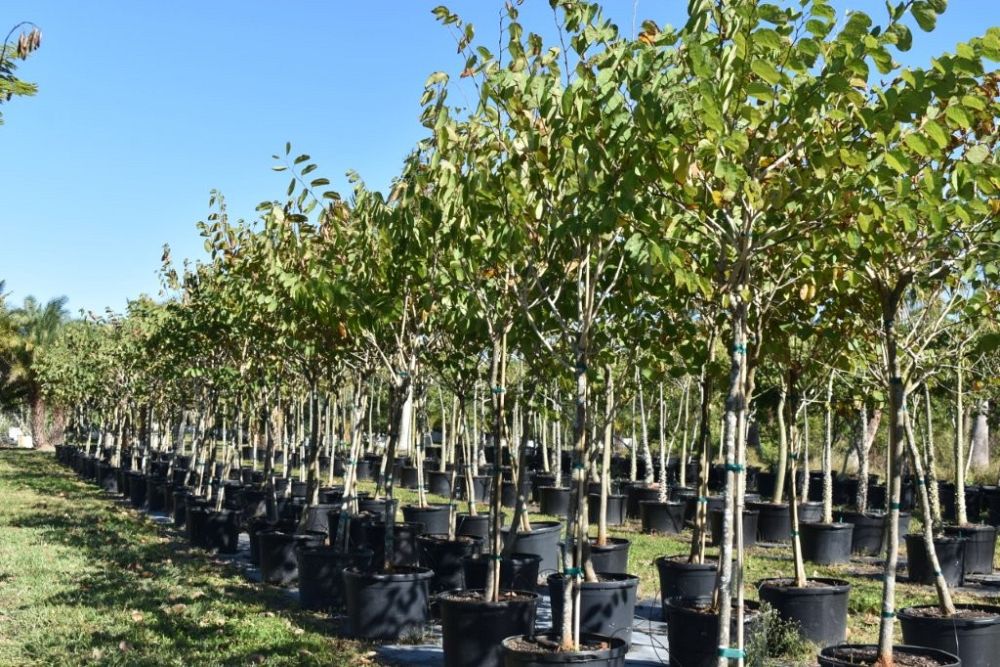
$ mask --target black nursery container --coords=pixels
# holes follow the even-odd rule
[[[677,502],[640,501],[640,509],[641,531],[645,534],[678,534],[684,529],[684,503]]]
[[[637,576],[621,573],[598,573],[598,582],[583,582],[580,586],[580,632],[623,639],[630,646],[637,590],[639,580]],[[553,632],[558,635],[562,632],[564,589],[566,579],[561,573],[548,576],[548,582],[552,615]]]
[[[429,617],[429,584],[434,575],[433,571],[423,567],[399,567],[390,572],[366,572],[353,567],[343,570],[345,604],[352,635],[359,638],[374,640],[393,640],[422,633]]]
[[[533,633],[537,608],[540,596],[532,591],[521,591],[502,594],[499,602],[488,602],[484,600],[482,591],[476,591],[477,595],[464,591],[455,591],[437,596],[440,611],[442,630],[442,643],[445,667],[499,667],[503,665],[502,643],[507,637]]]
[[[808,587],[795,587],[793,579],[768,579],[759,583],[759,599],[774,608],[782,619],[796,624],[798,631],[803,638],[823,647],[842,643],[846,637],[848,606],[850,584],[844,580],[812,578]]]
[[[981,667],[1000,667],[1000,607],[983,605],[960,605],[955,605],[957,614],[953,617],[942,617],[934,614],[936,606],[903,608],[898,614],[904,642],[911,645],[938,649],[957,656],[963,664]]]
[[[962,585],[964,581],[965,566],[964,562],[966,542],[964,538],[958,537],[941,536],[934,539],[934,546],[941,572],[947,584],[952,587]],[[907,567],[910,581],[916,583],[933,584],[936,576],[927,554],[923,534],[909,534],[905,537],[907,553]]]

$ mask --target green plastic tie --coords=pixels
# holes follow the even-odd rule
[[[498,386],[492,388],[492,392],[495,394],[503,394],[506,390],[502,387]]]
[[[585,470],[586,468],[585,464],[580,463],[576,463],[572,466],[574,470]]]
[[[746,354],[746,346],[743,344],[734,345],[733,350],[734,353],[744,355]]]
[[[706,505],[709,501],[709,497],[700,496],[696,498],[696,502],[701,503],[705,503]]]
[[[745,653],[744,649],[724,647],[718,647],[718,656],[722,658],[739,660],[740,659],[745,659]]]
[[[917,484],[922,486],[926,483],[924,479],[925,478],[919,477],[915,479]]]
[[[896,502],[892,502],[891,504],[890,502],[890,510],[899,510],[902,508],[901,507],[900,503]]]
[[[896,614],[894,611],[882,611],[881,613],[881,617],[887,619],[895,618]]]
[[[727,463],[725,466],[725,470],[737,473],[744,472],[746,467],[742,464],[731,464]]]
[[[574,567],[569,568],[564,568],[563,572],[564,576],[569,577],[583,577],[583,572],[582,568]]]
[[[793,537],[795,537],[799,536],[799,531],[791,531],[790,535]]]
[[[488,554],[485,556],[488,560],[495,561],[501,561],[503,560],[501,555],[496,555]]]

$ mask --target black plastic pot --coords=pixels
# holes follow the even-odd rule
[[[771,543],[786,543],[791,540],[790,509],[787,503],[777,503],[761,502],[759,503],[748,503],[748,508],[759,512],[758,525],[758,538],[760,542]]]
[[[454,591],[438,596],[442,629],[442,643],[445,667],[499,667],[503,664],[502,641],[508,637],[533,633],[537,608],[540,596],[535,592],[519,591],[497,602],[488,602],[483,599],[483,592]]]
[[[768,579],[758,583],[760,600],[770,605],[782,619],[797,624],[800,635],[805,639],[823,647],[842,643],[846,638],[848,603],[850,584],[846,581],[835,579],[809,578],[810,586],[799,588],[794,585],[794,579]]]
[[[688,563],[686,556],[662,556],[655,560],[659,578],[661,598],[661,603],[665,618],[667,602],[672,599],[694,600],[711,598],[715,584],[717,563],[709,560],[702,564]]]
[[[98,486],[108,493],[117,494],[118,490],[117,469],[106,463],[100,462],[97,467],[97,482]]]
[[[556,571],[561,571],[560,558],[561,551],[559,545],[562,524],[557,521],[538,521],[530,523],[531,529],[529,533],[520,532],[516,534],[513,551],[519,553],[530,553],[539,555],[542,559],[539,566],[541,575]],[[503,529],[505,539],[508,528]]]
[[[330,534],[331,530],[329,523],[329,516],[330,512],[335,510],[340,511],[341,504],[328,504],[322,503],[306,507],[303,511],[305,515],[303,526],[303,530],[314,532],[321,532]]]
[[[853,524],[854,528],[852,536],[852,553],[857,555],[876,556],[882,552],[883,533],[885,528],[885,515],[880,512],[870,512],[862,514],[854,511],[844,511],[839,514],[841,521]],[[908,527],[909,515],[904,517],[901,512],[900,523],[901,538],[905,531],[904,524]]]
[[[165,477],[146,477],[146,508],[149,513],[159,513],[164,512],[167,506],[167,494],[170,487],[167,482]]]
[[[595,572],[620,573],[628,572],[628,561],[630,541],[626,539],[609,537],[605,546],[599,546],[596,542],[596,538],[592,538],[590,544],[590,552],[591,562]]]
[[[988,525],[975,524],[963,526],[945,526],[944,531],[945,535],[957,536],[965,539],[965,574],[989,574],[993,573],[993,567],[996,543],[996,528]]]
[[[502,641],[503,667],[552,667],[560,665],[569,665],[573,667],[624,667],[628,647],[622,639],[587,635],[581,634],[581,650],[573,652],[546,650],[543,646],[534,643],[536,635],[529,633],[530,635],[510,637]],[[546,642],[546,647],[558,644],[560,639],[557,634],[540,635]]]
[[[432,494],[445,497],[450,497],[451,493],[451,472],[430,471],[426,471],[427,483],[427,491]]]
[[[854,667],[874,665],[878,654],[878,645],[844,645],[827,647],[821,650],[818,656],[819,667]],[[937,667],[961,667],[963,663],[958,657],[948,653],[934,649],[905,645],[893,645],[893,658],[905,655],[918,656],[937,661]]]
[[[408,489],[417,489],[419,485],[419,481],[418,468],[415,466],[404,466],[401,470],[399,481],[401,488]]]
[[[460,536],[467,536],[476,537],[486,540],[489,530],[489,515],[472,515],[460,513],[456,519],[456,534]]]
[[[570,489],[566,488],[546,486],[539,489],[539,510],[541,514],[559,517],[568,517],[570,501]]]
[[[259,552],[259,537],[260,533],[267,531],[277,530],[289,533],[294,533],[297,526],[294,522],[269,522],[266,518],[260,517],[247,522],[247,529],[250,545],[250,557],[252,563],[259,566],[260,561]]]
[[[420,564],[420,550],[418,544],[418,538],[422,532],[422,526],[418,524],[398,521],[393,523],[393,546],[392,565],[397,566],[415,566]],[[368,546],[372,549],[374,562],[381,566],[385,559],[385,524],[381,517],[373,517],[369,516],[361,522],[362,536],[357,542]]]
[[[961,586],[964,582],[964,564],[965,540],[960,537],[941,536],[934,539],[934,546],[941,572],[948,586]],[[907,553],[907,569],[910,583],[934,584],[935,572],[928,558],[923,534],[909,534],[905,537]]]
[[[641,531],[645,534],[679,534],[684,528],[684,503],[677,502],[640,501],[640,509]]]
[[[202,537],[202,543],[205,548],[213,549],[225,554],[235,554],[238,550],[239,536],[241,521],[240,512],[226,509],[218,511],[205,509]]]
[[[707,600],[689,601],[675,599],[668,601],[664,612],[667,623],[670,666],[675,667],[716,667],[719,662],[718,649],[719,621],[717,612],[711,612]],[[744,606],[744,637],[747,644],[757,629],[757,606],[751,602],[746,602]],[[737,632],[736,613],[731,616],[731,637]]]
[[[358,503],[358,512],[368,512],[375,515],[384,516],[386,507],[386,500],[382,498],[359,498]]]
[[[598,573],[599,582],[581,582],[580,587],[580,632],[623,639],[630,646],[637,590],[639,579],[633,575],[622,573]],[[565,577],[561,574],[552,574],[547,579],[551,604],[553,633],[558,635],[562,632]]]
[[[813,502],[800,502],[798,505],[798,519],[800,524],[818,522],[822,520],[822,514],[823,508],[821,502]]]
[[[556,486],[556,478],[553,473],[537,472],[533,477],[531,481],[532,496],[532,500],[539,503],[540,497],[540,488],[546,486]]]
[[[744,548],[754,546],[757,541],[757,536],[759,520],[759,512],[756,510],[744,509],[743,514],[743,532]],[[711,545],[717,545],[721,542],[722,536],[722,527],[724,510],[712,510],[709,515],[709,520],[711,531]]]
[[[473,477],[472,482],[473,492],[475,501],[479,502],[487,500],[490,494],[492,478],[487,475],[479,475]],[[464,477],[456,480],[457,490],[457,494],[459,498],[466,499],[467,491],[467,483]]]
[[[244,520],[251,520],[256,518],[265,517],[267,514],[267,495],[265,491],[256,489],[244,488],[239,492],[238,499]]]
[[[851,555],[854,525],[849,523],[802,523],[799,527],[802,554],[805,561],[823,565],[837,564],[849,562]]]
[[[689,522],[695,522],[699,501],[697,494],[684,498],[685,506],[685,520]],[[708,515],[714,510],[722,510],[725,506],[725,498],[721,496],[709,496],[705,504]]]
[[[454,540],[448,540],[447,536],[423,535],[417,538],[420,556],[420,564],[433,570],[434,574],[431,584],[432,592],[447,591],[464,588],[463,558],[481,553],[483,543],[482,539],[470,537],[459,537]]]
[[[986,511],[987,519],[987,523],[994,526],[1000,526],[1000,487],[994,486],[983,486],[981,489],[981,499]]]
[[[1000,667],[1000,607],[995,606],[959,604],[955,606],[957,612],[967,611],[978,612],[975,617],[962,618],[958,615],[952,617],[928,616],[920,613],[922,609],[937,610],[936,606],[903,608],[898,614],[904,642],[911,645],[938,649],[957,656],[965,664],[980,667]],[[981,612],[989,615],[982,617]]]
[[[339,553],[331,546],[299,546],[296,551],[298,574],[299,601],[302,608],[314,610],[335,610],[343,607],[343,570],[349,567],[356,567],[363,571],[370,569],[372,558],[372,551],[366,547],[355,547],[348,554]]]
[[[761,470],[757,475],[756,491],[763,497],[769,498],[773,496],[776,484],[776,476],[774,472]]]
[[[424,534],[447,534],[449,530],[449,512],[450,508],[446,505],[431,505],[422,508],[417,506],[409,505],[402,507],[404,520],[411,523],[420,523]]]
[[[533,591],[538,585],[540,558],[537,554],[512,553],[510,557],[501,560],[500,569],[500,590],[526,590]],[[463,559],[463,571],[466,588],[470,590],[485,589],[487,584],[489,559],[480,555],[474,555]]]
[[[307,547],[320,546],[325,536],[320,534],[299,535],[277,530],[261,531],[258,535],[258,543],[261,577],[264,582],[279,585],[288,585],[296,581],[298,574],[298,561],[296,551],[299,547]]]
[[[133,471],[129,471],[127,474],[129,499],[132,506],[140,509],[145,504],[147,487],[145,475],[139,472]]]
[[[209,510],[206,506],[204,501],[195,502],[189,497],[187,505],[186,512],[185,531],[187,539],[192,546],[204,548],[208,547],[205,537],[205,526],[207,522],[207,514]]]
[[[607,524],[611,526],[619,526],[625,523],[625,513],[626,497],[622,495],[609,495],[607,499],[607,509],[606,514],[607,520]],[[600,504],[601,498],[600,494],[590,494],[588,497],[588,520],[590,524],[595,525],[599,522],[600,514]]]
[[[625,486],[626,506],[626,514],[628,518],[637,519],[641,518],[640,511],[640,503],[644,501],[658,501],[660,497],[660,485],[650,485],[643,483],[633,483]]]
[[[501,503],[503,507],[512,508],[516,508],[517,494],[517,487],[513,481],[503,481],[501,488]],[[531,497],[531,481],[528,479],[523,479],[521,486],[521,491],[525,498],[526,502],[530,501]]]
[[[421,634],[429,617],[429,585],[434,575],[433,571],[423,567],[399,567],[390,572],[367,572],[354,568],[348,568],[343,571],[345,605],[352,635],[358,638],[392,640],[407,636]]]

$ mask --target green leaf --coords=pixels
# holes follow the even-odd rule
[[[764,60],[757,59],[751,62],[751,70],[762,79],[772,85],[776,85],[781,79],[781,74],[772,64]]]
[[[964,108],[953,104],[947,108],[946,113],[947,118],[964,129],[970,129],[973,123],[972,118],[968,111]]]
[[[971,163],[976,164],[980,164],[986,160],[990,155],[989,150],[985,145],[977,144],[965,152],[965,159]]]
[[[901,151],[897,150],[886,152],[885,157],[886,163],[893,169],[901,174],[906,174],[910,171],[912,164],[908,157]]]
[[[911,133],[905,137],[904,142],[907,146],[922,157],[928,156],[931,151],[931,147],[926,139],[922,135]]]
[[[933,120],[929,120],[924,123],[923,128],[926,134],[938,144],[939,148],[945,148],[949,142],[949,136],[941,126],[940,124]]]
[[[911,7],[911,12],[919,27],[926,32],[932,31],[936,28],[937,13],[931,5],[924,0],[919,0]]]

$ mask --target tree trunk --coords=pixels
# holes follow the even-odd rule
[[[972,467],[976,470],[981,470],[989,467],[990,462],[989,443],[989,424],[988,420],[989,408],[989,400],[983,399],[976,404],[975,416],[972,427],[971,445]]]
[[[832,370],[828,379],[825,411],[825,433],[822,465],[823,469],[823,522],[829,524],[833,523],[833,484],[832,467],[833,423],[833,396],[834,374]]]
[[[40,391],[32,391],[29,396],[31,427],[34,448],[41,451],[50,451],[54,449],[50,446],[46,434],[46,403]]]
[[[601,474],[601,492],[599,514],[597,545],[606,546],[608,537],[607,512],[608,497],[610,490],[611,476],[610,472],[614,414],[613,410],[614,394],[613,375],[611,365],[606,363],[604,367],[605,389],[604,428]]]

